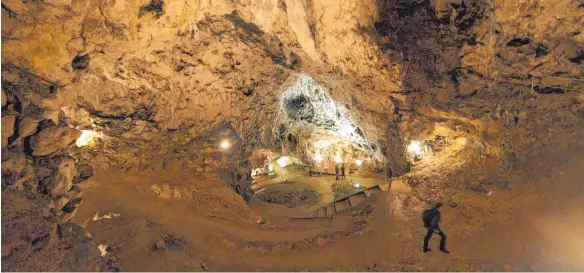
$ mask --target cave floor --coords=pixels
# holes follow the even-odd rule
[[[471,191],[461,191],[452,197],[457,203],[456,207],[447,206],[443,208],[443,229],[449,236],[448,247],[452,253],[447,255],[437,251],[438,238],[434,237],[431,242],[433,251],[425,254],[420,250],[425,231],[421,225],[420,214],[423,204],[412,195],[384,192],[368,201],[373,211],[362,220],[354,214],[336,216],[331,220],[300,220],[270,219],[263,225],[255,224],[262,212],[245,208],[236,200],[218,200],[223,206],[213,206],[215,198],[221,198],[221,188],[208,188],[205,183],[209,178],[186,178],[173,172],[151,175],[116,172],[100,173],[80,184],[85,190],[84,203],[74,221],[87,227],[97,243],[111,246],[125,271],[331,271],[354,271],[373,270],[390,271],[415,270],[438,271],[458,270],[467,271],[533,271],[584,271],[584,240],[579,227],[584,226],[584,184],[581,179],[584,175],[584,148],[564,150],[533,161],[540,163],[518,168],[507,176],[514,187],[510,190],[496,190],[490,196]],[[153,250],[153,244],[165,234],[184,236],[187,245],[177,250]],[[121,216],[94,221],[94,214],[116,213]],[[190,195],[184,193],[187,188],[192,189]]]
[[[285,204],[290,207],[304,206],[308,212],[328,205],[333,202],[348,196],[361,190],[385,183],[387,182],[382,173],[347,174],[345,179],[341,179],[337,180],[334,175],[316,175],[310,176],[306,173],[293,171],[289,168],[284,168],[276,167],[276,176],[265,179],[258,179],[252,183],[252,189],[256,192],[260,192],[265,189],[275,192],[290,195],[303,190],[309,190],[316,193],[316,197],[303,200],[297,200],[292,204]]]

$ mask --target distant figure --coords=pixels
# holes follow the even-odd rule
[[[339,180],[339,166],[337,165],[335,165],[335,172],[336,180]]]
[[[345,174],[345,168],[344,164],[342,164],[341,169],[341,177],[344,181],[346,179]]]
[[[312,176],[312,166],[309,166],[308,168],[309,176]]]
[[[439,224],[441,219],[441,214],[438,209],[443,205],[439,202],[434,205],[434,207],[423,212],[423,217],[424,227],[427,228],[427,233],[424,239],[423,251],[426,252],[432,250],[428,247],[429,241],[433,234],[436,233],[441,236],[440,247],[440,251],[446,253],[451,253],[445,248],[446,240],[446,234],[439,228]]]

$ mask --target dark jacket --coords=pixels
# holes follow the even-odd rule
[[[432,228],[438,228],[441,219],[441,215],[440,211],[436,208],[435,207],[430,210],[433,217],[432,216],[432,220],[430,223],[429,227]]]

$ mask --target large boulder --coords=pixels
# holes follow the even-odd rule
[[[1,130],[2,128],[1,135],[2,138],[1,143],[1,147],[4,148],[8,146],[8,140],[14,133],[14,127],[15,119],[16,119],[14,115],[6,115],[8,116],[3,116],[1,119],[2,125]]]
[[[45,192],[51,195],[51,197],[57,197],[61,195],[65,195],[69,190],[72,186],[72,181],[66,179],[66,177],[58,173],[55,173],[42,181],[42,187]]]
[[[20,150],[13,150],[9,149],[2,152],[2,160],[1,167],[2,173],[7,173],[12,172],[20,174],[24,168],[27,162],[26,157]]]
[[[77,165],[76,172],[74,179],[74,183],[78,183],[83,181],[93,176],[93,167],[87,164],[82,164],[78,166]]]
[[[72,158],[68,157],[60,157],[55,160],[58,165],[55,171],[50,175],[42,181],[42,186],[44,191],[48,193],[54,198],[67,194],[73,186],[73,177],[75,173],[75,164]]]
[[[71,145],[80,137],[82,132],[78,130],[72,128],[64,127],[58,127],[54,126],[45,129],[40,132],[32,137],[30,144],[33,151],[33,156],[42,156],[51,154],[59,150],[67,148]]]
[[[81,272],[97,272],[100,268],[100,250],[95,246],[91,237],[85,230],[83,227],[72,223],[66,223],[60,226],[61,241],[63,245],[71,246],[71,250],[65,257],[58,271]]]

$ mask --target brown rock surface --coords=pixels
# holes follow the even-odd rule
[[[506,204],[514,199],[505,194],[521,186],[505,179],[510,173],[520,176],[532,170],[525,166],[533,158],[547,159],[554,150],[569,151],[584,130],[584,6],[581,0],[340,0],[228,0],[76,1],[60,0],[31,1],[6,0],[2,2],[2,197],[3,270],[45,271],[66,270],[100,270],[100,255],[81,227],[67,223],[85,215],[81,201],[114,209],[124,208],[133,214],[118,221],[128,234],[100,234],[120,239],[123,252],[134,237],[147,238],[147,248],[140,244],[136,249],[150,249],[156,240],[149,232],[163,232],[139,223],[152,211],[166,216],[161,207],[199,209],[192,219],[170,216],[161,220],[174,219],[188,227],[201,227],[201,245],[213,245],[217,249],[203,249],[187,244],[189,265],[159,262],[159,256],[146,253],[156,267],[149,268],[132,259],[130,269],[191,271],[193,261],[206,256],[224,270],[279,269],[358,270],[481,270],[476,257],[440,259],[421,257],[406,251],[414,246],[403,238],[413,238],[407,215],[422,209],[420,203],[474,193],[469,202],[491,213],[483,198],[492,198]],[[378,218],[387,217],[379,211],[391,211],[408,231],[397,225],[391,230],[395,236],[377,232],[369,237],[379,249],[371,250],[351,238],[338,245],[333,241],[349,236],[369,236],[360,227],[366,217],[353,219],[361,224],[333,232],[318,225],[272,227],[272,219],[258,226],[249,205],[258,200],[250,184],[270,173],[270,164],[284,155],[296,159],[295,167],[331,173],[336,162],[346,163],[351,176],[383,174],[382,181],[400,175],[409,192],[377,201],[383,209],[374,210]],[[470,232],[480,228],[472,206],[456,199],[456,221]],[[406,253],[401,260],[383,263],[365,256],[391,247],[378,238],[391,239]],[[119,171],[125,173],[114,183],[107,185],[121,192],[104,191],[93,179]],[[111,196],[141,201],[112,207],[94,200]],[[333,257],[342,257],[337,265],[319,261],[322,257],[310,251],[313,245]],[[290,254],[291,259],[272,268],[260,262],[264,258],[277,260]],[[254,258],[236,266],[222,256],[225,251],[239,259]],[[143,178],[142,174],[176,180],[163,183]],[[309,201],[325,202],[322,193],[314,193]],[[176,173],[188,175],[189,187],[184,186]],[[353,257],[345,253],[360,247],[367,249]],[[549,180],[569,172],[551,170]],[[222,218],[230,223],[218,223],[199,216]],[[408,151],[408,144],[418,141],[420,150]],[[116,224],[92,223],[108,231]],[[82,134],[85,141],[83,147],[72,147]],[[294,263],[301,256],[311,260],[308,264]],[[326,252],[343,244],[345,252]],[[92,187],[105,196],[91,197]],[[389,223],[380,220],[372,225],[379,228]],[[564,269],[546,263],[544,269]],[[176,252],[169,260],[182,261]],[[508,212],[496,211],[495,220]],[[501,262],[492,252],[484,255]],[[521,178],[531,182],[533,174]],[[148,202],[154,198],[169,202]]]
[[[4,148],[8,146],[8,139],[14,134],[15,130],[14,126],[16,118],[16,117],[12,115],[7,115],[9,116],[3,116],[2,119],[2,131],[1,135],[2,139],[2,148]]]
[[[59,150],[64,149],[72,145],[77,139],[81,135],[81,131],[74,129],[66,127],[50,127],[41,131],[35,135],[31,139],[31,148],[33,151],[33,155],[38,156],[42,156],[51,154]]]

